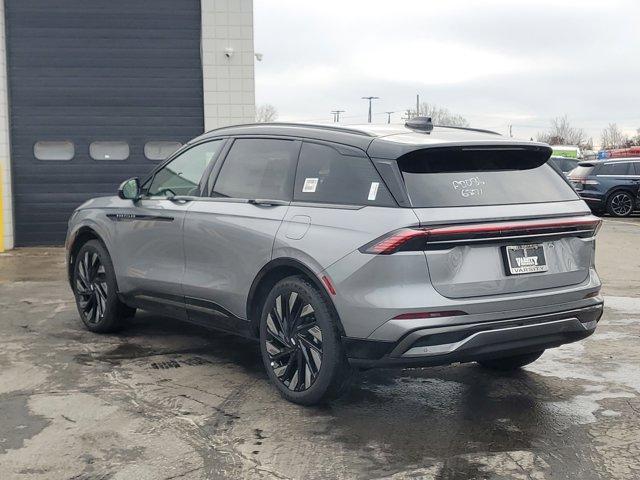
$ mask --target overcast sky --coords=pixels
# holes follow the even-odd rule
[[[255,50],[264,55],[262,62],[256,62],[256,99],[258,104],[271,103],[277,108],[280,120],[330,122],[332,109],[346,110],[343,123],[366,122],[367,102],[359,97],[373,95],[381,97],[374,105],[374,122],[386,122],[385,111],[397,111],[391,118],[399,123],[402,110],[415,106],[415,95],[466,117],[473,126],[495,129],[505,134],[510,123],[516,136],[528,137],[547,127],[551,118],[566,113],[573,124],[584,129],[598,144],[601,129],[613,121],[630,134],[640,127],[640,0],[537,0],[533,1],[411,0],[254,0]]]

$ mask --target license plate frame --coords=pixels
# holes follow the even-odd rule
[[[506,272],[509,276],[548,272],[548,266],[544,243],[537,243],[535,244],[529,244],[509,245],[502,247],[503,256]]]

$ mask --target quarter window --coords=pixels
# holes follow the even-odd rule
[[[300,154],[300,158],[297,170],[294,192],[294,200],[298,201],[353,205],[365,205],[394,206],[395,204],[390,194],[368,158],[343,155],[333,147],[325,145],[310,143],[304,143]]]
[[[50,160],[67,161],[73,159],[75,152],[74,144],[70,141],[40,141],[34,144],[34,156],[39,160]]]
[[[150,141],[145,144],[144,149],[144,154],[147,159],[157,161],[166,159],[183,145],[179,142],[171,141]]]
[[[121,141],[97,141],[90,144],[90,155],[93,160],[126,160],[129,156],[129,146],[127,142]]]
[[[197,145],[181,154],[155,173],[146,195],[153,196],[170,197],[176,195],[195,195],[198,191],[198,186],[204,172],[208,165],[218,154],[223,144],[223,140],[217,140]]]
[[[228,154],[218,176],[212,193],[214,197],[224,197],[248,199],[291,200],[292,183],[299,143],[291,140],[269,139],[236,139]]]

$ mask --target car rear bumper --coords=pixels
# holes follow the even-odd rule
[[[395,342],[347,338],[343,339],[348,358],[352,365],[362,367],[411,367],[430,366],[472,361],[528,353],[558,346],[585,338],[594,332],[603,311],[603,302],[586,307],[547,314],[483,322],[430,327],[413,330]]]
[[[586,202],[588,206],[592,209],[604,209],[606,206],[606,197],[602,193],[595,191],[577,191],[581,199]]]

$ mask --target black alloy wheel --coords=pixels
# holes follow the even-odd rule
[[[93,324],[97,323],[104,318],[107,305],[108,292],[109,292],[106,276],[105,268],[96,252],[89,251],[85,251],[83,257],[78,259],[78,271],[75,281],[75,288],[78,295],[81,312],[86,322]]]
[[[99,240],[90,240],[80,248],[74,259],[73,273],[71,282],[73,289],[79,314],[86,328],[93,332],[104,333],[117,331],[122,327],[123,321],[134,316],[136,310],[122,303],[118,297],[115,273],[108,251]]]
[[[352,371],[344,352],[339,320],[328,296],[304,276],[292,276],[279,281],[265,298],[259,326],[261,355],[270,380],[285,399],[303,405],[312,405],[339,396],[347,385]]]
[[[296,291],[288,294],[277,295],[273,307],[266,317],[267,332],[266,349],[269,356],[270,366],[278,379],[289,389],[297,392],[309,389],[315,381],[320,371],[322,363],[322,332],[315,318],[315,312],[312,306],[301,298]]]

